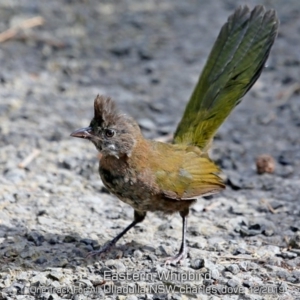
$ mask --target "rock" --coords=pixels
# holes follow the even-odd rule
[[[289,276],[285,279],[288,281],[292,283],[297,283],[298,281],[295,277],[291,276]]]
[[[4,294],[11,296],[8,298],[5,299],[13,299],[10,297],[14,296],[17,294],[17,290],[14,286],[10,286],[6,288],[5,288],[3,292],[4,292]]]
[[[249,280],[244,280],[242,285],[245,287],[249,288],[253,285],[251,281]]]
[[[36,246],[41,246],[41,245],[44,241],[45,240],[43,235],[41,233],[34,231],[27,233],[27,240],[29,241],[33,241]]]
[[[200,226],[190,226],[188,229],[189,234],[193,236],[201,236],[201,230]],[[203,209],[203,205],[201,208],[201,212]],[[195,206],[199,207],[197,205],[197,204]],[[195,209],[195,207],[192,208]]]
[[[34,261],[36,262],[34,263],[39,264],[43,264],[47,262],[47,258],[45,257],[40,257]]]
[[[152,262],[156,262],[158,258],[157,257],[155,254],[150,253],[147,255],[147,259],[151,260]]]
[[[240,269],[238,265],[236,264],[232,264],[230,265],[226,268],[229,272],[230,272],[235,275],[239,273]]]
[[[238,281],[233,279],[229,279],[227,284],[228,286],[233,288],[238,286],[239,284],[239,282]]]
[[[61,288],[61,283],[60,282],[55,280],[53,281],[50,280],[50,287],[55,288],[53,289],[57,289],[56,290]],[[77,285],[75,284],[74,284],[75,286]]]
[[[87,287],[88,287],[92,288],[93,286],[92,282],[90,280],[82,279],[79,281],[80,286]]]
[[[160,245],[155,251],[155,255],[159,257],[163,256],[167,256],[168,255],[167,252],[164,247]]]
[[[288,165],[293,165],[293,162],[290,155],[287,154],[289,153],[283,153],[281,154],[280,154],[277,160],[279,164],[280,162],[280,164],[285,166]]]
[[[59,257],[57,257],[53,259],[52,262],[52,266],[57,267],[65,267],[68,263],[68,262],[67,258]]]
[[[25,285],[21,283],[15,282],[14,281],[13,286],[16,290],[17,291],[16,294],[20,294],[25,292],[24,291]]]
[[[181,295],[177,294],[173,294],[171,297],[172,300],[182,300],[182,299]]]
[[[153,59],[153,55],[151,50],[144,47],[140,47],[142,48],[138,49],[138,54],[141,60],[147,60],[145,61],[151,60]]]
[[[164,105],[163,102],[150,102],[149,104],[149,108],[154,111],[156,112],[160,112],[164,109]]]
[[[91,245],[95,242],[97,242],[95,240],[87,238],[83,238],[85,239],[81,239],[80,242],[86,244],[87,245]]]
[[[74,300],[88,300],[89,298],[87,296],[80,294],[78,294],[74,296]]]
[[[261,257],[274,257],[280,253],[280,248],[278,246],[270,245],[265,245],[267,246],[263,246],[259,247],[256,251],[256,254]]]
[[[293,271],[292,272],[292,276],[297,279],[298,282],[300,282],[300,270],[295,270]]]
[[[219,279],[220,275],[219,271],[216,269],[212,269],[210,275],[212,279],[217,280]]]
[[[111,269],[116,269],[114,270],[118,273],[127,271],[126,270],[126,268],[122,262],[117,260],[107,260],[105,263],[106,266]]]
[[[290,251],[287,251],[283,252],[279,253],[281,254],[277,254],[284,258],[291,259],[295,258],[296,256],[297,258],[297,253],[295,253]]]
[[[281,268],[277,270],[276,273],[276,274],[278,277],[279,278],[286,280],[290,275],[289,276],[289,272],[282,268]]]
[[[130,45],[129,45],[125,42],[120,42],[120,43],[111,48],[110,51],[113,54],[118,57],[128,56],[130,54],[131,50]]]
[[[227,182],[229,186],[231,186],[233,190],[239,190],[243,188],[243,184],[242,179],[239,174],[235,173],[236,172],[231,172],[229,175],[227,171]]]
[[[209,270],[211,270],[216,269],[216,265],[210,260],[208,259],[204,259],[204,264],[206,269],[207,268]]]
[[[30,279],[29,280],[32,285],[37,286],[46,286],[48,281],[47,277],[43,274],[38,274]]]
[[[125,298],[127,300],[138,300],[138,298],[134,295],[130,295]]]
[[[47,299],[50,300],[58,300],[62,298],[55,294],[50,294],[49,298]]]
[[[5,274],[2,279],[2,284],[3,282],[4,287],[9,287],[11,284],[11,276],[9,274]]]
[[[38,219],[39,224],[48,226],[52,227],[55,222],[55,219],[54,219],[47,217],[43,216],[39,216]]]
[[[24,169],[14,168],[15,169],[10,169],[5,171],[4,176],[5,178],[15,184],[17,184],[21,182],[21,181],[25,179],[26,175],[26,171]]]
[[[74,170],[78,165],[78,161],[73,158],[69,157],[68,157],[64,159],[60,162],[59,166],[68,170]]]
[[[153,298],[151,299],[156,300],[165,300],[167,296],[168,295],[161,293],[163,294],[153,294]]]
[[[78,248],[74,248],[73,250],[72,248],[72,253],[76,255],[74,256],[82,257],[86,256],[84,255],[84,251]]]
[[[35,247],[25,247],[25,249],[19,254],[21,258],[25,258],[24,259],[28,258],[30,259],[34,257],[37,253],[37,251]]]
[[[261,233],[261,230],[250,230],[244,227],[241,227],[239,231],[242,237],[243,235],[243,237],[250,236],[255,236]]]
[[[239,247],[235,249],[234,250],[232,254],[234,255],[245,254],[250,254],[250,252],[245,249],[241,247]]]
[[[133,254],[133,256],[137,259],[141,259],[143,257],[143,253],[139,250],[135,250]]]
[[[156,129],[156,127],[155,123],[151,120],[149,119],[143,118],[138,120],[138,124],[139,124],[141,128],[151,131]]]
[[[16,278],[18,279],[16,280],[25,281],[28,279],[28,274],[26,273],[28,272],[22,271],[18,273]]]
[[[76,237],[72,235],[66,235],[64,238],[63,242],[66,243],[73,243],[77,241],[77,237]]]
[[[247,261],[241,261],[238,265],[241,270],[246,272],[247,270],[248,272],[248,265]]]
[[[257,157],[256,160],[257,173],[259,174],[268,173],[274,173],[275,169],[275,160],[272,156],[268,154],[264,154]]]
[[[299,249],[300,249],[300,232],[296,232],[294,236],[290,239],[289,244],[292,248]]]
[[[276,230],[275,227],[274,223],[272,221],[260,218],[257,218],[250,221],[247,229],[245,226],[241,226],[240,231],[241,235],[244,236],[254,236],[262,233],[263,234],[267,236],[269,236],[273,235]]]
[[[191,268],[195,269],[196,270],[200,269],[205,266],[205,260],[203,259],[196,259],[192,260],[190,264]]]
[[[53,270],[49,273],[47,277],[53,280],[55,280],[60,281],[64,276],[64,275],[61,270],[57,269],[59,270]]]

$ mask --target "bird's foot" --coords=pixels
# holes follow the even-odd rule
[[[184,250],[183,252],[179,252],[178,254],[173,257],[168,257],[165,262],[165,266],[168,265],[175,265],[179,263],[179,264],[183,264],[184,259],[186,258],[187,254]]]
[[[86,259],[96,256],[101,255],[107,252],[113,247],[115,243],[114,244],[111,240],[111,242],[109,242],[102,247],[98,250],[92,251],[87,254]]]

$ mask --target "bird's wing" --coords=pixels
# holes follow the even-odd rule
[[[174,171],[170,171],[166,169],[161,169],[156,172],[156,181],[165,197],[178,200],[186,200],[215,193],[225,188],[225,186],[218,174],[220,171],[218,167],[206,156],[199,156],[199,154],[192,151],[190,152],[184,152],[183,159],[179,165],[174,168]]]

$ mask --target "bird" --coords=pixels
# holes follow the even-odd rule
[[[220,192],[225,188],[225,184],[220,175],[221,170],[209,157],[208,151],[211,146],[214,135],[220,126],[249,90],[260,76],[278,32],[279,21],[275,10],[267,10],[261,5],[256,5],[252,11],[246,6],[238,7],[222,27],[185,109],[171,143],[165,143],[144,138],[139,126],[134,119],[118,110],[115,103],[110,97],[98,95],[94,101],[94,116],[88,127],[81,128],[71,133],[72,137],[83,138],[92,142],[101,154],[99,162],[99,174],[106,188],[121,200],[134,208],[134,220],[113,239],[105,244],[98,250],[90,252],[90,256],[103,254],[111,249],[121,237],[133,227],[145,219],[147,212],[161,211],[166,214],[179,213],[182,219],[182,236],[181,245],[177,254],[166,259],[166,264],[174,264],[181,263],[187,256],[186,232],[187,228],[187,219],[190,208],[198,198]]]

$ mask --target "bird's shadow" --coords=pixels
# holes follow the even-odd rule
[[[97,262],[104,265],[107,260],[130,257],[133,259],[154,259],[147,255],[156,251],[152,246],[141,244],[135,241],[127,243],[121,240],[104,254],[87,257],[90,251],[99,250],[106,242],[98,245],[98,241],[91,239],[87,236],[81,236],[76,232],[70,232],[64,235],[35,230],[25,232],[17,228],[8,227],[4,225],[0,225],[0,232],[4,233],[0,240],[0,272],[9,270],[17,270],[22,271],[31,270],[35,270],[39,271],[54,268],[68,268],[73,269],[79,266],[88,266]],[[135,258],[134,253],[136,250],[140,250],[139,256]]]

